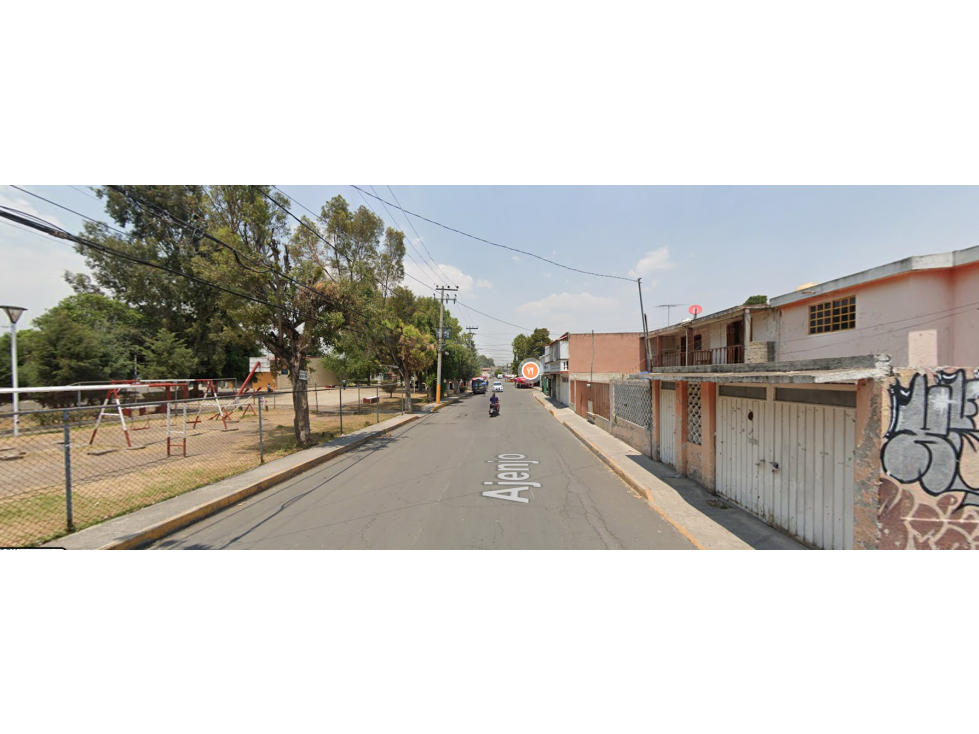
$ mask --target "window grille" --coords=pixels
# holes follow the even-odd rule
[[[649,430],[652,425],[651,383],[647,380],[612,380],[612,398],[614,402],[614,413],[613,420],[625,420]]]
[[[843,298],[812,305],[809,308],[809,334],[815,334],[856,329],[855,295]]]
[[[693,444],[701,445],[701,383],[691,382],[688,385],[688,441]]]

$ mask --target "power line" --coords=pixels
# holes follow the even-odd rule
[[[433,259],[429,252],[429,257],[431,261],[435,266],[441,274],[444,281],[448,281],[452,287],[458,287],[455,283],[448,279],[442,271],[437,262]],[[412,247],[419,256],[420,259],[425,263],[429,270],[438,281],[439,279],[435,272],[432,268],[428,266],[428,262],[424,259],[419,251],[414,247],[414,243],[411,243],[409,238],[409,242],[412,246]],[[372,192],[373,190],[376,198],[381,201],[392,222],[396,222],[395,218],[387,208],[387,207],[383,200],[376,196],[376,192],[373,186],[371,186]],[[426,250],[427,253],[427,247]]]
[[[424,272],[422,266],[411,257],[410,253],[406,250],[405,254],[413,264],[414,264],[418,267],[420,272]],[[374,209],[370,205],[366,198],[364,197],[363,192],[360,192],[361,197],[370,211],[379,217]],[[409,238],[408,243],[416,253],[421,261],[424,263],[424,259],[422,257],[420,252],[415,248],[413,242],[412,244]],[[425,266],[432,275],[434,280],[438,282],[438,277],[435,273],[426,263]],[[415,280],[419,280],[416,277]],[[433,285],[432,290],[435,286]],[[359,189],[356,190],[360,191]]]
[[[308,212],[314,217],[319,220],[322,220],[321,215],[318,215],[296,199],[280,189],[276,186],[273,185],[272,188]],[[432,287],[408,273],[405,273],[405,276],[411,278],[422,285],[429,289]],[[314,230],[310,230],[318,237],[336,250],[335,246],[330,243],[317,232]],[[411,261],[417,265],[408,252],[405,253]],[[368,207],[370,209],[369,204]]]
[[[520,253],[568,270],[592,276],[623,280],[635,283],[635,279],[612,275],[590,272],[567,266],[529,252],[496,243],[467,233],[432,220],[404,209],[397,205],[392,203],[391,206],[395,206],[406,214],[417,218],[469,238],[497,247]],[[385,201],[374,194],[366,194],[372,196],[383,202]],[[358,187],[354,186],[352,187],[363,193],[367,193]]]
[[[426,245],[423,239],[414,226],[409,216],[405,215],[405,219],[416,236],[427,254],[430,260],[435,266],[438,271],[442,274],[443,278],[453,286],[458,287],[457,283],[453,281],[446,275],[437,261],[431,254]],[[404,210],[401,208],[400,203],[390,186],[386,186],[397,204],[397,208],[404,214]],[[474,321],[468,308],[464,307],[467,312],[469,322]],[[395,219],[385,204],[385,209],[392,218]],[[377,197],[376,191],[372,185],[371,189]]]
[[[501,323],[516,327],[516,328],[532,332],[534,330],[529,328],[510,323],[484,313],[463,303],[464,302],[459,301],[460,304],[470,309],[474,312],[492,319]]]
[[[250,301],[275,308],[281,308],[263,300],[235,291],[223,287],[190,274],[136,257],[107,246],[92,242],[30,215],[8,207],[0,206],[0,216],[45,233],[53,237],[77,243],[103,253],[112,255],[127,261],[161,270],[213,287],[226,293],[240,297]]]
[[[426,245],[422,237],[418,233],[411,221],[409,217],[405,216],[405,218],[412,230],[415,234],[431,261],[436,267],[442,275],[444,279],[454,286],[459,285],[449,279],[435,259],[428,250]],[[391,193],[397,203],[398,208],[400,209],[400,203],[390,186],[387,186],[388,191]],[[373,190],[376,196],[376,190],[371,186],[372,192]],[[390,213],[385,206],[386,211],[390,214]]]

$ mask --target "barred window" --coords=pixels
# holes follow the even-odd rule
[[[693,444],[701,445],[701,384],[697,382],[690,382],[688,385],[688,441]]]
[[[816,334],[854,329],[856,328],[855,295],[809,306],[809,334]]]

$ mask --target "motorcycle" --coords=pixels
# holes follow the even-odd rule
[[[491,403],[489,410],[489,416],[492,417],[499,415],[500,409],[500,403],[499,402],[495,403]]]

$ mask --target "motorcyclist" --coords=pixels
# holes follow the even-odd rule
[[[490,399],[490,410],[492,410],[494,406],[499,407],[499,399],[495,393],[492,393]]]

